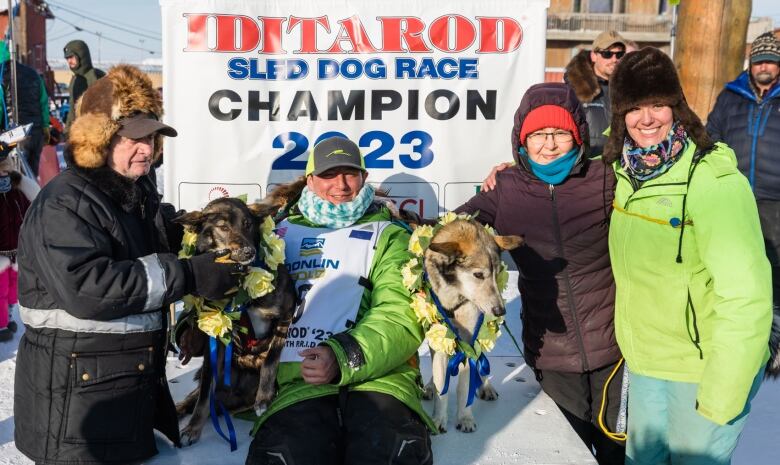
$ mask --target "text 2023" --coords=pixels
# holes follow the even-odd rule
[[[398,160],[405,168],[416,169],[424,168],[432,163],[434,156],[432,149],[433,140],[430,134],[424,131],[414,130],[402,135],[398,141],[400,151],[397,155]],[[396,141],[392,135],[384,131],[375,130],[364,133],[358,140],[358,144],[364,151],[365,164],[367,169],[395,169],[395,161],[391,152],[396,145]],[[273,148],[284,149],[291,142],[295,144],[273,161],[272,170],[304,170],[307,159],[305,155],[310,147],[308,137],[298,132],[291,131],[277,135],[272,142]],[[336,136],[347,138],[343,133],[331,131],[322,134],[315,140],[314,145],[325,138]],[[380,143],[376,148],[372,148],[376,142]]]

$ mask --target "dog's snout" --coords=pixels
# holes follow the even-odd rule
[[[506,313],[505,307],[501,305],[498,305],[491,308],[491,313],[495,316],[499,317],[505,315]]]
[[[235,261],[245,265],[250,263],[254,260],[256,252],[255,248],[250,246],[233,249],[231,252],[231,260]]]

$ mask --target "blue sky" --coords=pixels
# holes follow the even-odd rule
[[[61,59],[63,46],[70,40],[81,39],[88,43],[92,52],[93,60],[139,62],[146,58],[161,58],[161,18],[158,0],[47,0],[56,19],[47,22],[48,36],[48,59]],[[776,0],[753,0],[753,16],[772,16],[776,25],[780,23],[780,2]],[[117,27],[111,27],[103,23],[113,24]],[[73,26],[79,27],[83,31],[77,31]]]

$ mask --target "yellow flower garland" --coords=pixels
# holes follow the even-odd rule
[[[470,215],[450,212],[440,217],[435,227],[426,225],[417,227],[413,232],[409,241],[408,250],[416,256],[409,260],[401,269],[403,284],[412,294],[412,301],[410,305],[424,330],[430,346],[433,350],[451,355],[455,353],[457,346],[455,335],[444,323],[433,302],[429,283],[423,279],[423,256],[433,237],[441,227],[458,219],[467,220],[473,219]],[[485,314],[485,319],[476,338],[477,344],[472,348],[477,358],[481,352],[489,352],[494,348],[497,338],[501,335],[500,326],[503,322],[503,317],[495,317],[489,314]],[[505,262],[501,261],[500,270],[496,278],[497,287],[503,294],[508,284],[508,268]],[[497,234],[492,227],[485,225],[485,229],[493,235]]]
[[[190,311],[194,310],[197,317],[197,326],[207,335],[220,339],[226,346],[230,341],[230,333],[233,328],[233,321],[240,319],[240,311],[225,311],[230,303],[230,308],[235,309],[247,301],[261,297],[274,291],[278,265],[283,264],[285,257],[285,241],[273,232],[276,226],[271,216],[266,216],[260,227],[260,239],[257,252],[271,271],[258,267],[250,267],[235,296],[230,299],[211,301],[198,296],[188,295],[182,298],[185,310]],[[185,227],[179,258],[189,258],[194,255],[197,241],[197,233]]]

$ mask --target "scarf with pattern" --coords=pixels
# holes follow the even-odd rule
[[[337,205],[323,199],[318,196],[305,186],[297,204],[301,214],[313,223],[335,229],[351,226],[361,218],[372,202],[374,198],[374,187],[368,184],[365,184],[353,201],[341,203]]]
[[[682,155],[687,142],[687,132],[679,121],[675,121],[670,130],[666,139],[658,144],[646,148],[638,147],[634,141],[627,135],[625,139],[622,155],[620,161],[621,165],[628,175],[640,181],[645,181],[656,178],[667,171]]]

